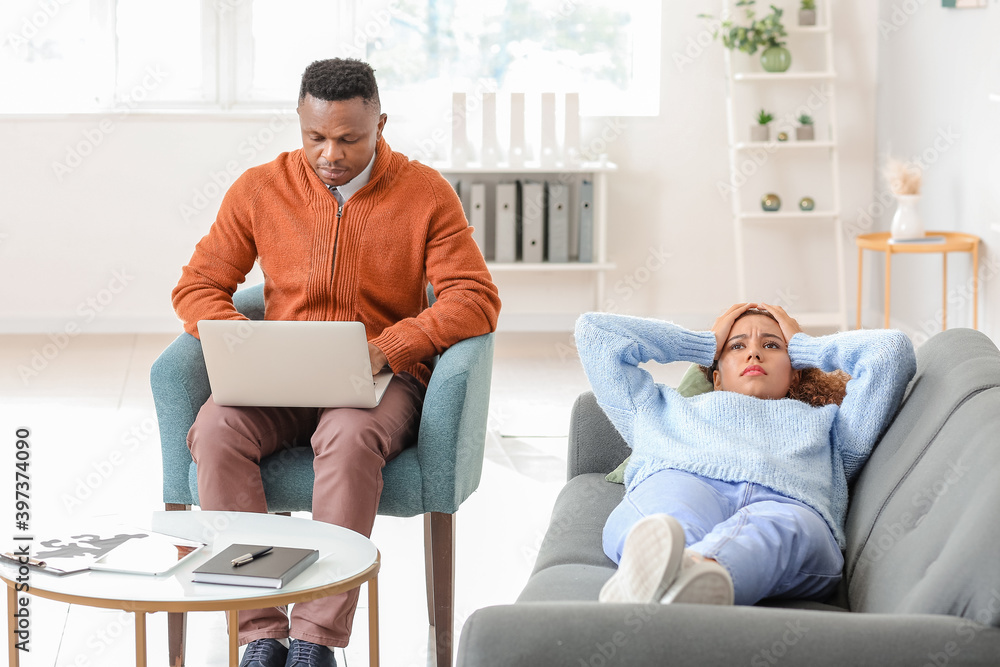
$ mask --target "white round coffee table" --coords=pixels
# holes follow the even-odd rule
[[[378,666],[378,601],[377,578],[380,566],[380,555],[373,543],[362,535],[338,526],[295,517],[220,511],[171,511],[152,513],[150,524],[144,527],[163,533],[206,543],[207,547],[165,575],[149,576],[101,571],[91,571],[59,577],[31,571],[29,594],[74,604],[124,610],[135,614],[136,667],[146,666],[146,614],[156,612],[231,611],[277,606],[344,593],[368,581],[370,665]],[[197,583],[192,582],[191,571],[234,542],[319,549],[319,559],[281,589],[276,589]],[[0,566],[0,576],[7,588],[9,665],[18,667],[17,628],[13,614],[17,608],[16,598],[25,594],[16,590],[17,567]],[[229,613],[229,665],[238,666],[238,613]]]

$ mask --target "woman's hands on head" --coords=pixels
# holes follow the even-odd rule
[[[797,333],[801,332],[802,330],[797,321],[787,314],[785,310],[779,306],[760,303],[759,307],[766,310],[773,315],[774,315],[779,325],[786,344],[790,342],[791,338]]]
[[[802,331],[800,326],[781,306],[749,302],[734,304],[717,318],[711,329],[715,336],[717,345],[715,356],[716,361],[720,358],[726,342],[727,337],[737,319],[748,310],[754,309],[765,310],[774,316],[781,330],[783,336],[787,344],[795,334]]]
[[[749,309],[758,307],[756,303],[739,303],[732,306],[717,318],[711,329],[715,336],[717,345],[714,359],[717,361],[720,357],[724,348],[728,334],[737,318]]]

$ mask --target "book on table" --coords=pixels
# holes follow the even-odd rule
[[[0,555],[0,560],[10,566],[27,566],[36,571],[58,576],[91,570],[98,570],[150,575],[166,574],[184,559],[204,548],[206,544],[127,525],[95,525],[78,531],[68,532],[58,537],[36,538],[30,542],[20,541]]]
[[[938,244],[946,242],[946,237],[942,235],[927,235],[922,237],[908,238],[896,239],[898,238],[890,238],[888,243],[901,245],[912,244],[916,245],[925,244]]]
[[[318,559],[319,553],[316,549],[309,549],[275,546],[267,553],[241,565],[234,565],[233,561],[244,555],[266,549],[267,545],[233,544],[210,559],[193,572],[193,581],[202,583],[281,588]]]

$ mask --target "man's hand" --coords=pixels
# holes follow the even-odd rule
[[[775,316],[785,340],[786,344],[791,340],[792,336],[802,331],[800,325],[791,317],[786,312],[782,307],[778,306],[761,303],[760,306]]]
[[[715,336],[717,344],[714,360],[719,360],[725,345],[726,339],[736,319],[749,308],[754,308],[758,305],[754,303],[740,303],[732,306],[725,312],[717,318],[711,329]]]
[[[374,376],[381,371],[384,367],[388,365],[388,360],[384,353],[376,346],[369,342],[368,345],[368,351],[370,359],[372,376]]]

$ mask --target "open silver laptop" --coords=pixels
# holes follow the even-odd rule
[[[229,406],[318,407],[345,407],[368,408],[378,405],[393,374],[387,369],[372,378],[365,328],[361,322],[200,320],[198,327],[213,397],[217,404]]]

